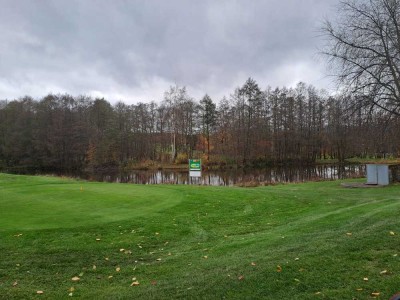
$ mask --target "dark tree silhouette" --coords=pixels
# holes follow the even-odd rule
[[[346,0],[340,2],[337,21],[326,21],[322,31],[327,39],[327,44],[323,53],[328,57],[330,64],[336,72],[335,74],[340,84],[356,97],[356,104],[379,108],[396,115],[400,116],[400,0]]]

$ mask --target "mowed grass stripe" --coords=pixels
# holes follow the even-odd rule
[[[150,189],[140,185],[132,186],[121,184],[96,183],[49,177],[35,177],[31,183],[29,176],[16,176],[19,180],[12,180],[11,183],[6,183],[8,175],[2,175],[1,188],[1,210],[0,214],[3,225],[0,230],[15,229],[37,229],[86,226],[132,218],[170,207],[183,200],[181,192],[167,186]]]
[[[248,189],[238,188],[183,186],[150,186],[96,183],[48,177],[13,176],[1,174],[0,221],[0,249],[3,258],[0,262],[0,286],[6,299],[36,298],[36,290],[46,291],[41,297],[50,299],[66,297],[74,286],[73,296],[104,299],[169,299],[173,298],[214,299],[218,298],[239,299],[369,299],[372,292],[379,292],[383,300],[397,292],[400,278],[399,239],[400,185],[381,189],[341,189],[339,182],[326,182],[284,185]],[[82,273],[80,282],[72,282],[71,278]],[[131,288],[132,278],[136,278],[141,284]]]

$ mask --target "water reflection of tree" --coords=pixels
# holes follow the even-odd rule
[[[299,182],[342,179],[364,176],[365,172],[365,167],[361,165],[319,165],[303,167],[299,166],[269,168],[265,169],[246,169],[218,171],[202,171],[202,178],[190,178],[188,172],[159,170],[155,171],[134,171],[129,173],[105,172],[89,175],[92,180],[112,182],[142,184],[187,184],[198,185],[231,186],[251,182],[262,184]]]

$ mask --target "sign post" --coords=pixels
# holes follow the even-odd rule
[[[192,177],[201,177],[201,169],[202,171],[201,164],[201,159],[189,159],[189,176]]]

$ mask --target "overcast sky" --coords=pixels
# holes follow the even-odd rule
[[[334,85],[326,75],[326,67],[323,59],[318,55],[318,48],[323,44],[318,31],[324,18],[332,18],[337,0],[201,0],[145,0],[141,1],[61,0],[54,1],[38,0],[0,0],[0,99],[12,99],[24,96],[42,97],[49,93],[68,93],[76,96],[81,94],[104,97],[111,102],[119,100],[129,103],[156,101],[162,100],[164,92],[172,85],[186,86],[190,95],[199,100],[206,92],[217,102],[224,95],[228,96],[249,77],[254,78],[262,89],[268,86],[292,86],[301,81],[314,85],[318,88],[334,89]]]

